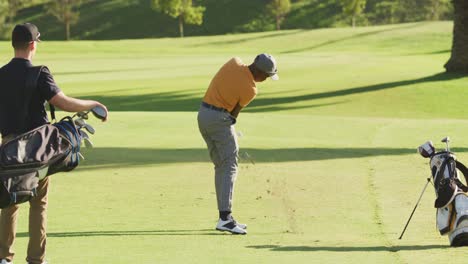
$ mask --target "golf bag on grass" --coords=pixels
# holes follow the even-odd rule
[[[430,167],[436,195],[436,199],[434,205],[437,211],[436,217],[437,227],[441,235],[448,235],[449,239],[450,245],[455,247],[462,246],[468,246],[468,187],[459,179],[459,173],[463,174],[465,182],[468,182],[468,170],[465,165],[458,161],[455,155],[448,149],[448,137],[442,141],[447,143],[447,149],[444,151],[436,152],[432,142],[429,141],[419,147],[418,150],[421,155],[426,158],[430,158]]]
[[[38,182],[45,177],[63,171],[71,171],[79,164],[79,153],[81,142],[81,138],[80,134],[76,128],[71,117],[66,117],[53,125],[49,124],[44,125],[20,135],[7,142],[0,147],[0,208],[4,208],[14,204],[26,202],[36,195],[36,190],[38,186]]]

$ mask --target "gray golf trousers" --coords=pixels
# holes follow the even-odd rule
[[[229,113],[218,111],[201,106],[198,115],[198,124],[200,132],[207,145],[210,157],[214,165],[215,175],[215,183],[218,211],[232,211],[232,205],[234,186],[238,170],[238,152],[239,148],[232,117]]]

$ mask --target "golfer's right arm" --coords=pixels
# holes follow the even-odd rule
[[[107,114],[107,108],[102,104],[96,101],[90,100],[84,100],[71,97],[67,96],[63,92],[59,92],[59,93],[52,97],[49,101],[49,103],[61,109],[62,110],[69,112],[74,112],[87,111],[97,106],[101,106],[105,109]]]

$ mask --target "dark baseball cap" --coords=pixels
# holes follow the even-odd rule
[[[12,34],[12,42],[23,42],[40,41],[39,36],[40,38],[40,33],[38,30],[37,26],[31,23],[25,23],[23,24],[19,24],[14,27]]]

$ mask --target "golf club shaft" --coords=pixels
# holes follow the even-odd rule
[[[430,182],[430,178],[427,178],[427,181],[415,206],[405,226],[399,238],[401,240],[409,224],[410,220],[411,220],[414,213],[423,195],[426,189],[429,182]]]

